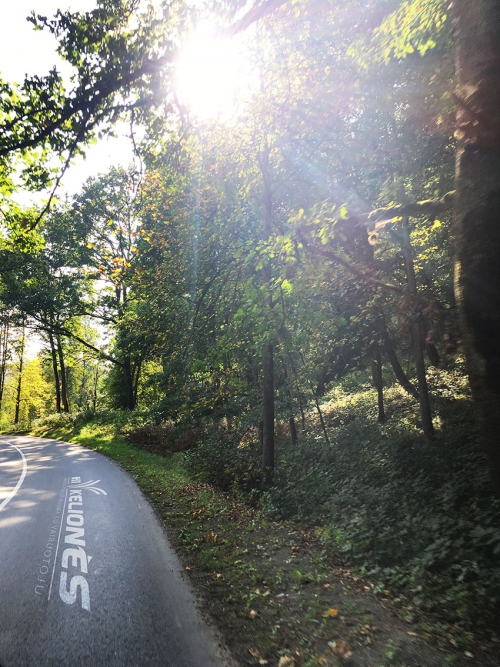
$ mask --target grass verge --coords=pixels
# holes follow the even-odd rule
[[[197,482],[185,467],[182,455],[163,457],[138,449],[124,441],[114,424],[90,423],[66,428],[43,426],[33,430],[31,434],[74,442],[107,455],[121,465],[132,475],[149,500],[167,529],[172,543],[201,602],[201,609],[220,630],[239,665],[266,665],[285,667],[306,667],[350,665],[357,667],[402,667],[408,665],[439,667],[446,665],[480,665],[496,667],[496,662],[470,647],[453,650],[454,638],[441,637],[439,647],[427,642],[430,637],[421,626],[417,627],[398,619],[391,606],[387,590],[377,597],[373,592],[372,586],[343,567],[336,553],[322,541],[316,529],[296,522],[270,520],[265,515],[207,484]]]

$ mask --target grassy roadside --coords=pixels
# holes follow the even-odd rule
[[[283,667],[345,664],[362,667],[400,667],[415,665],[430,667],[448,665],[482,665],[496,667],[497,663],[478,656],[471,646],[455,651],[451,643],[441,638],[441,645],[427,644],[425,626],[412,626],[398,619],[387,597],[388,591],[377,597],[369,584],[343,568],[336,554],[329,552],[313,528],[287,521],[271,521],[257,511],[206,484],[196,483],[184,467],[182,457],[175,455],[165,458],[136,448],[120,439],[113,424],[96,424],[91,422],[68,430],[44,427],[34,430],[31,434],[74,442],[103,453],[116,461],[132,474],[165,525],[193,586],[200,598],[202,610],[220,630],[237,661],[240,665],[265,664]]]

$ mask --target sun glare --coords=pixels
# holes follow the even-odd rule
[[[242,37],[219,37],[212,26],[205,25],[198,28],[193,34],[180,54],[177,63],[175,85],[180,101],[184,104],[202,121],[217,117],[226,118],[234,114],[240,105],[256,86],[257,78],[256,72],[252,70],[251,62]]]

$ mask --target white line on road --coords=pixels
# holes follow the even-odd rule
[[[9,443],[9,446],[14,448],[21,455],[23,462],[23,469],[20,477],[15,487],[4,500],[0,505],[0,511],[5,507],[16,494],[23,482],[27,471],[27,461],[25,456],[21,449],[19,449],[16,445]]]
[[[48,596],[47,600],[50,600],[53,583],[58,552],[61,534],[63,522],[65,515],[66,505],[66,501],[68,494],[69,487],[66,489],[65,498],[61,514],[61,519],[60,526],[56,548],[54,559],[53,569],[51,579]]]

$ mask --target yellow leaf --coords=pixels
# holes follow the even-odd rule
[[[339,613],[338,609],[334,608],[329,608],[329,609],[323,612],[322,615],[322,616],[326,618],[329,617],[336,617]]]

